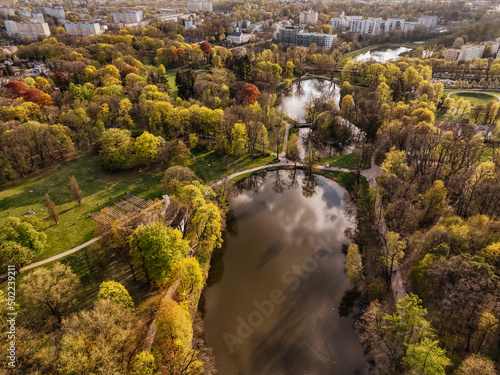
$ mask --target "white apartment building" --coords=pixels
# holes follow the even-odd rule
[[[303,25],[310,24],[314,24],[318,22],[319,13],[318,12],[308,11],[301,11],[300,14],[299,19],[299,23]]]
[[[69,35],[85,36],[85,37],[93,35],[100,36],[104,32],[99,23],[89,23],[91,24],[83,23],[66,23],[65,25],[66,33]]]
[[[458,57],[458,61],[464,61],[462,60],[481,58],[483,54],[485,49],[485,45],[478,45],[468,44],[462,46]]]
[[[496,56],[500,48],[500,38],[497,38],[496,41],[487,41],[483,43],[485,46],[490,45],[492,49],[492,56]]]
[[[65,14],[64,9],[57,8],[53,8],[45,7],[44,10],[45,14],[46,14],[54,18],[61,20],[65,20]]]
[[[406,21],[405,19],[387,19],[385,22],[385,30],[383,31],[387,32],[391,30],[392,29],[399,29],[403,30],[404,29],[404,25]]]
[[[346,18],[342,17],[337,17],[339,18],[331,18],[330,23],[332,29],[343,30],[347,27],[347,22]]]
[[[438,17],[436,16],[423,16],[418,19],[418,23],[427,27],[432,31],[436,28],[438,20]]]
[[[42,13],[33,13],[31,19],[30,17],[29,22],[36,23],[43,23],[45,22],[44,17]]]
[[[403,29],[404,32],[410,32],[424,27],[424,25],[420,24],[417,22],[405,22]]]
[[[350,26],[350,31],[351,33],[355,33],[364,34],[369,32],[369,27],[370,25],[369,20],[357,19],[351,19]]]
[[[141,22],[143,18],[143,12],[144,11],[140,10],[138,11],[134,11],[121,13],[115,12],[117,13],[112,13],[113,21],[115,23],[132,24]]]
[[[11,8],[1,7],[0,8],[0,16],[4,16],[5,17],[10,16],[14,16],[15,14],[15,10]]]
[[[38,23],[26,22],[18,23],[7,19],[4,23],[8,36],[18,36],[25,40],[32,39],[36,39],[39,37],[48,37],[51,35],[49,27],[47,23]]]
[[[188,1],[187,4],[188,9],[191,10],[206,11],[213,12],[213,3],[208,1]]]

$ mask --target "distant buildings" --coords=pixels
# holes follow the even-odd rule
[[[85,36],[85,37],[93,35],[100,36],[104,32],[99,23],[89,23],[91,24],[83,23],[66,23],[65,25],[66,33],[69,35]]]
[[[348,30],[352,33],[361,34],[370,34],[374,35],[385,32],[386,33],[394,29],[399,29],[405,32],[410,32],[425,27],[433,32],[437,24],[438,18],[437,16],[426,16],[420,17],[418,22],[408,22],[404,19],[390,19],[384,20],[381,18],[370,18],[364,19],[360,16],[341,16],[343,17],[331,18],[330,22],[332,29],[343,30]]]
[[[15,14],[15,10],[11,8],[1,7],[0,8],[0,16],[6,17],[10,16],[14,16]]]
[[[480,45],[466,44],[461,47],[460,53],[458,57],[458,61],[460,61],[470,59],[474,59],[480,57],[482,57],[483,54],[485,49],[485,45]]]
[[[484,44],[474,45],[476,44],[466,44],[461,47],[461,49],[446,49],[442,51],[442,56],[444,60],[449,61],[464,61],[462,60],[481,58],[483,54],[486,47]]]
[[[43,23],[45,22],[44,17],[42,13],[33,13],[31,19],[30,17],[29,22],[38,23]]]
[[[392,19],[384,20],[381,18],[373,18],[363,19],[360,17],[351,17],[349,20],[350,32],[354,33],[363,34],[370,34],[374,35],[385,32],[388,32],[393,29],[399,29],[403,30],[406,21],[403,19]]]
[[[460,53],[460,49],[446,49],[442,51],[442,56],[444,60],[449,61],[457,61]]]
[[[301,11],[300,14],[299,18],[299,22],[301,25],[314,24],[318,22],[319,13],[318,12],[308,11]]]
[[[59,20],[65,20],[65,14],[64,9],[57,8],[53,8],[45,7],[44,10],[45,14],[49,15],[50,16]]]
[[[438,18],[437,16],[423,16],[418,19],[418,23],[427,27],[428,27],[431,32],[435,30],[436,26],[437,26]]]
[[[337,18],[331,18],[330,23],[332,29],[342,31],[346,29],[347,25],[347,21],[345,17],[339,17]]]
[[[138,11],[124,12],[117,13],[119,12],[113,13],[112,12],[113,22],[116,23],[129,24],[133,24],[141,22],[143,18],[143,12],[144,11],[140,10]]]
[[[238,30],[237,30],[228,35],[226,39],[230,42],[236,44],[240,44],[245,43],[252,39],[253,35],[251,34],[247,34],[243,33]]]
[[[23,39],[27,40],[32,39],[36,39],[39,37],[48,37],[51,35],[49,27],[47,23],[43,23],[25,22],[20,23],[8,20],[4,22],[8,36],[17,36]]]
[[[500,38],[497,38],[496,41],[487,41],[482,43],[486,46],[490,45],[492,49],[492,56],[497,56],[498,52],[500,48]]]
[[[187,4],[189,10],[193,10],[206,11],[212,12],[213,10],[213,3],[208,1],[188,1]]]
[[[297,26],[287,26],[282,28],[280,28],[275,34],[275,38],[281,43],[308,47],[315,42],[318,47],[325,47],[330,48],[334,39],[337,37],[333,34],[309,33],[304,32],[302,28]]]

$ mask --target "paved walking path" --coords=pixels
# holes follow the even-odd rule
[[[22,268],[21,267],[21,272],[24,271],[43,265],[64,257],[82,249],[90,245],[91,244],[96,242],[102,238],[107,235],[107,233],[96,237],[74,248],[67,251],[41,261],[33,263]]]

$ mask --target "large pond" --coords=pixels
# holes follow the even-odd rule
[[[389,61],[394,60],[398,58],[400,54],[412,50],[409,48],[404,47],[394,48],[389,48],[383,47],[381,48],[372,50],[362,54],[356,56],[353,60],[360,61],[367,61],[372,60],[381,63],[385,63]]]
[[[352,224],[346,214],[345,190],[331,180],[317,176],[307,177],[299,171],[275,171],[249,177],[240,184],[238,196],[230,203],[235,218],[228,228],[223,247],[214,255],[207,288],[204,293],[205,301],[205,331],[207,344],[213,348],[219,375],[338,375],[367,374],[368,370],[362,347],[353,326],[353,319],[346,311],[344,302],[350,298],[352,286],[345,273],[345,257],[341,250],[342,243],[346,241],[343,231]]]

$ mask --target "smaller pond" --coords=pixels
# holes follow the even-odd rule
[[[396,48],[389,48],[383,47],[381,48],[372,50],[365,53],[359,55],[354,58],[355,61],[367,61],[372,60],[381,63],[385,63],[389,61],[397,59],[401,53],[407,52],[411,50],[411,48],[402,47]]]
[[[318,98],[333,99],[338,106],[340,98],[340,90],[339,86],[326,79],[311,79],[299,82],[295,82],[289,89],[281,91],[279,106],[280,110],[294,120],[301,122],[305,122],[305,111],[308,103],[311,99]]]

